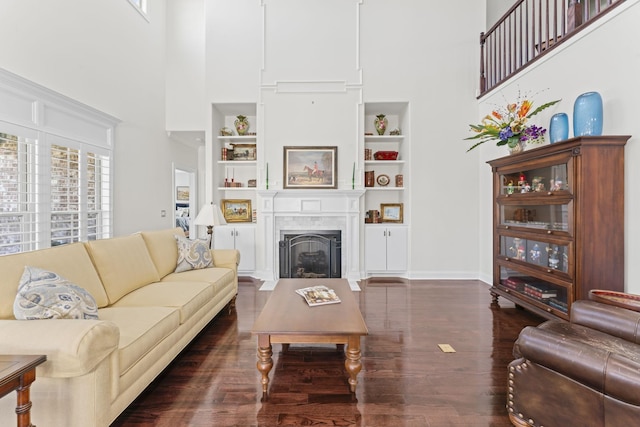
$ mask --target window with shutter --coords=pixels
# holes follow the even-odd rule
[[[112,164],[114,132],[118,119],[19,77],[0,68],[0,255],[29,251],[77,242],[111,237],[112,223]]]

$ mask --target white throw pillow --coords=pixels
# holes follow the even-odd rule
[[[191,240],[182,236],[176,235],[175,237],[177,242],[178,252],[178,256],[177,265],[175,271],[177,273],[190,270],[201,269],[209,267],[213,267],[213,259],[207,240]]]
[[[89,292],[61,277],[55,273],[34,267],[26,266],[20,280],[17,294],[14,303],[14,316],[20,320],[49,319],[98,319],[98,309],[95,300]]]

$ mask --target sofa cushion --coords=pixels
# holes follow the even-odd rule
[[[198,239],[199,240],[191,240],[183,236],[175,235],[178,251],[177,265],[174,272],[178,273],[190,270],[194,270],[201,269],[213,266],[213,258],[207,241]]]
[[[74,243],[36,251],[0,256],[0,306],[0,319],[13,319],[13,304],[17,291],[20,279],[27,265],[53,271],[89,292],[95,300],[99,307],[106,307],[109,303],[107,295],[96,270],[83,243]]]
[[[171,229],[140,232],[144,240],[150,255],[160,277],[163,277],[173,272],[177,266],[178,251],[175,239],[175,235],[184,236],[184,231],[179,227]]]
[[[147,307],[151,306],[164,307],[170,307],[178,309],[180,313],[180,323],[184,323],[196,313],[200,309],[215,297],[215,290],[213,285],[205,282],[157,282],[145,286],[130,293],[119,300],[113,307]]]
[[[107,307],[98,311],[101,318],[112,322],[120,329],[120,340],[118,345],[119,359],[119,375],[123,375],[137,362],[169,335],[178,328],[180,317],[178,310],[168,307]],[[145,361],[150,365],[155,361]]]
[[[102,281],[111,305],[130,292],[150,283],[158,281],[159,277],[141,234],[135,234],[128,236],[92,241],[86,243],[90,255]]]
[[[20,320],[49,319],[98,319],[98,311],[95,300],[87,291],[71,283],[67,280],[52,272],[34,267],[26,266],[22,277],[14,303],[14,316]]]

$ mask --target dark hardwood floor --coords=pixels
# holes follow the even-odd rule
[[[253,323],[270,293],[258,290],[261,284],[249,281],[241,282],[235,312],[218,316],[138,399],[111,426],[131,426],[265,426],[356,426],[381,427],[510,426],[505,408],[507,373],[506,366],[512,359],[512,344],[523,326],[540,324],[542,319],[500,298],[500,307],[492,306],[487,285],[474,281],[398,281],[377,279],[361,282],[360,307],[371,334],[362,340],[363,369],[358,377],[357,393],[349,393],[343,354],[337,352],[335,346],[291,346],[288,352],[283,353],[280,345],[274,345],[269,398],[263,401],[259,374],[256,368],[256,339],[250,332]],[[457,352],[444,354],[437,344],[450,344]]]

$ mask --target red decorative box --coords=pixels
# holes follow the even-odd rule
[[[374,153],[374,159],[377,160],[397,160],[398,156],[398,152],[396,151],[378,151]]]

